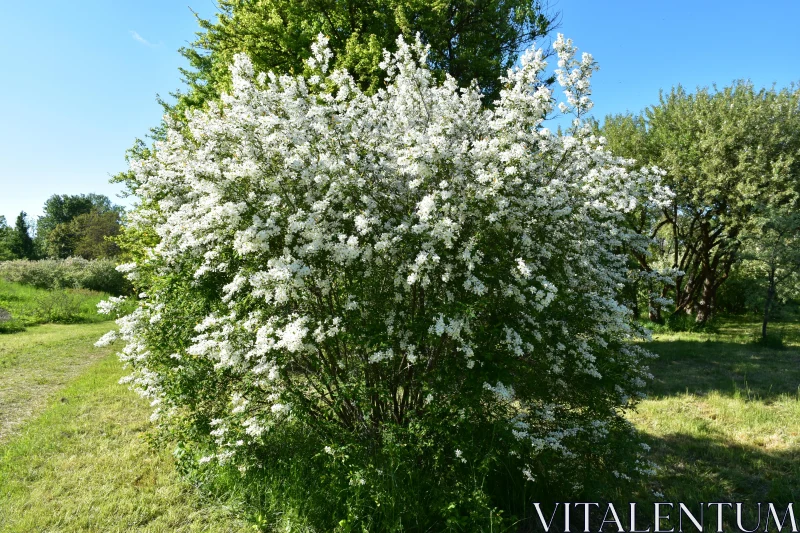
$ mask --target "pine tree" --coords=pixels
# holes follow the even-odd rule
[[[27,213],[21,211],[16,220],[14,231],[11,243],[11,250],[14,255],[22,259],[34,259],[34,244],[29,232],[30,228],[26,220]]]

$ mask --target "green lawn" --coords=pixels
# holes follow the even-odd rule
[[[92,345],[97,338],[114,326],[112,322],[77,326],[49,324],[36,327],[27,332],[10,335],[0,335],[0,418],[0,443],[20,424],[42,410],[55,392],[85,371],[92,363],[114,351],[110,348],[96,349]]]
[[[203,500],[197,492],[178,478],[168,452],[155,453],[143,439],[148,427],[149,405],[117,382],[124,373],[112,349],[94,349],[93,342],[111,326],[107,324],[37,326],[22,333],[0,336],[0,411],[13,422],[6,425],[6,437],[0,444],[0,532],[148,531],[152,532],[197,531],[223,532],[247,530],[246,526],[234,518],[231,510],[217,502]]]
[[[148,427],[149,406],[117,382],[124,373],[111,348],[97,349],[92,344],[112,323],[35,326],[25,332],[0,336],[0,532],[46,531],[243,531],[252,529],[234,518],[236,512],[216,500],[206,499],[177,476],[168,450],[157,454],[143,440]],[[773,325],[776,330],[783,329],[784,349],[769,348],[751,342],[759,324],[740,320],[723,321],[715,333],[659,333],[648,346],[661,356],[650,365],[655,378],[649,388],[649,396],[630,417],[652,448],[651,457],[661,469],[638,494],[629,495],[639,501],[706,502],[734,501],[786,503],[800,499],[800,325]]]
[[[767,348],[751,342],[760,324],[739,320],[722,321],[716,333],[677,333],[657,335],[648,347],[661,356],[650,366],[655,378],[649,388],[649,398],[629,417],[644,434],[652,448],[652,458],[661,468],[648,487],[664,495],[645,499],[676,502],[769,502],[786,504],[800,499],[800,324],[777,324],[771,327],[783,331],[785,347],[781,349]]]

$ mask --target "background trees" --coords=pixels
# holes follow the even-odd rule
[[[10,251],[16,258],[31,259],[35,257],[35,253],[33,240],[30,234],[30,228],[26,218],[28,216],[23,210],[18,216],[11,234],[10,243]]]
[[[45,255],[60,258],[79,256],[89,259],[115,256],[118,250],[116,245],[105,238],[119,234],[122,208],[113,205],[107,196],[92,193],[77,195],[53,195],[44,203],[43,216],[39,218],[37,239]]]
[[[639,232],[659,237],[660,245],[652,258],[637,258],[643,271],[651,269],[654,261],[681,271],[673,286],[664,287],[663,294],[671,293],[675,301],[674,313],[694,313],[698,322],[705,322],[714,310],[718,290],[728,277],[734,265],[741,259],[743,237],[773,226],[758,221],[771,214],[797,208],[800,189],[800,94],[795,88],[756,90],[749,82],[738,82],[724,89],[703,89],[692,95],[679,87],[662,96],[659,103],[638,116],[627,115],[607,117],[601,129],[615,153],[636,159],[641,164],[654,164],[666,170],[665,182],[675,194],[671,204],[658,212],[642,213],[633,226]]]

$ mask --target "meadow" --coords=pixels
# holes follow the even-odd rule
[[[771,502],[783,505],[800,499],[800,325],[796,320],[775,324],[776,337],[781,338],[783,346],[769,346],[756,342],[759,322],[738,318],[718,321],[713,331],[694,333],[657,333],[648,347],[660,356],[650,367],[654,378],[648,388],[649,397],[629,416],[651,447],[651,458],[658,466],[658,472],[637,496],[638,500],[676,502]],[[757,520],[750,508],[746,514],[745,528],[752,529]],[[727,522],[731,528],[735,519],[732,512]]]
[[[0,319],[0,333],[11,333],[24,330],[28,326],[46,323],[96,323],[107,319],[97,313],[97,303],[108,297],[108,293],[81,288],[61,288],[49,290],[7,281],[0,277],[0,307],[8,316]]]
[[[84,323],[28,325],[27,330],[0,337],[0,532],[61,531],[243,531],[253,529],[240,518],[246,513],[233,498],[226,500],[195,487],[177,473],[169,450],[156,451],[148,442],[150,406],[117,381],[126,373],[114,354],[119,345],[96,349],[92,343],[114,324],[88,321]],[[800,496],[800,342],[800,326],[796,319],[773,325],[783,346],[755,343],[759,324],[755,320],[728,318],[701,332],[658,332],[648,347],[661,356],[653,362],[649,396],[630,417],[651,447],[650,457],[660,468],[637,494],[615,496],[614,501],[733,502],[792,502]],[[4,305],[15,301],[18,309],[42,296],[13,284],[3,284]]]

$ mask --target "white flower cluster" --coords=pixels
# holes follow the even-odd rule
[[[646,352],[626,343],[639,333],[615,296],[627,276],[625,247],[644,246],[623,224],[624,214],[642,202],[659,202],[657,171],[632,172],[625,161],[614,158],[578,119],[570,136],[557,136],[541,124],[557,107],[552,89],[546,83],[544,51],[529,51],[503,81],[505,88],[492,109],[482,105],[479,88],[460,89],[451,77],[438,84],[426,66],[426,49],[398,40],[398,52],[384,55],[387,86],[371,96],[363,93],[345,71],[327,71],[331,54],[320,36],[308,65],[317,72],[311,77],[253,73],[251,62],[240,54],[232,67],[233,91],[206,112],[192,112],[183,123],[171,123],[165,141],[156,144],[154,156],[132,162],[142,206],[131,218],[134,225],[155,230],[159,239],[138,264],[123,268],[149,294],[134,314],[123,319],[124,359],[133,365],[133,384],[158,403],[162,415],[189,406],[192,394],[228,394],[207,417],[215,420],[211,435],[226,460],[260,438],[269,427],[294,417],[332,421],[348,431],[368,433],[386,423],[402,424],[434,408],[440,409],[473,383],[475,413],[502,413],[523,452],[535,455],[548,448],[570,457],[570,445],[584,427],[600,436],[604,422],[640,395]],[[557,77],[567,96],[560,108],[580,115],[591,108],[589,78],[595,66],[590,56],[574,60],[575,48],[560,35],[554,46],[559,58]]]

